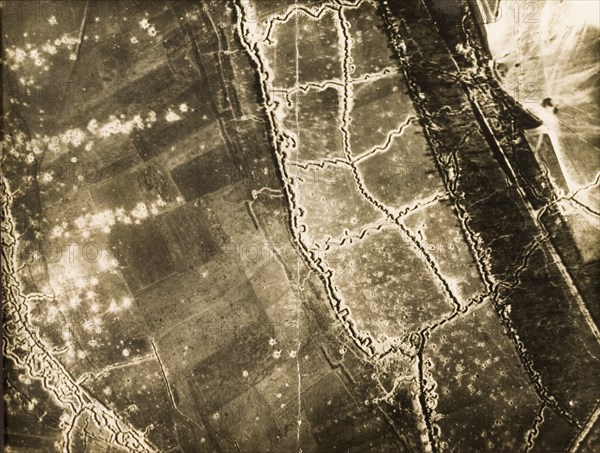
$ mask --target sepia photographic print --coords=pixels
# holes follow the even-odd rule
[[[596,0],[3,0],[0,7],[2,66],[1,230],[3,394],[3,443],[5,453],[600,453],[600,2]]]

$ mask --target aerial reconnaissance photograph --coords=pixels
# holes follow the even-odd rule
[[[1,230],[2,258],[3,445],[6,453],[338,453],[437,453],[600,452],[600,1],[584,0],[7,0],[1,2],[2,70]]]

